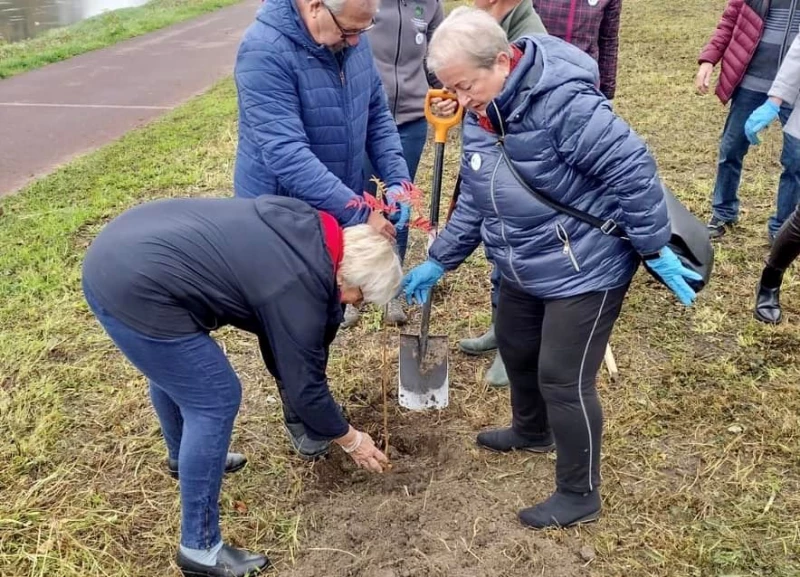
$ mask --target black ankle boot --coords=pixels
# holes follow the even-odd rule
[[[520,522],[525,526],[536,529],[561,528],[566,528],[574,525],[596,521],[599,517],[601,509],[601,502],[599,491],[595,490],[587,493],[580,493],[558,490],[545,501],[532,507],[521,510],[518,515]]]
[[[223,544],[214,566],[202,565],[187,558],[179,551],[177,555],[177,565],[186,577],[237,577],[254,576],[268,568],[270,564],[269,559],[264,555],[233,547]]]
[[[761,322],[771,324],[777,324],[781,322],[782,318],[782,312],[779,300],[780,292],[780,285],[775,288],[765,288],[760,281],[757,287],[756,302],[754,312],[754,317]]]
[[[482,432],[477,435],[477,444],[482,447],[497,452],[508,452],[514,450],[521,450],[538,453],[552,452],[555,448],[555,444],[551,434],[542,435],[537,437],[528,437],[518,434],[510,427],[507,428],[495,429]]]

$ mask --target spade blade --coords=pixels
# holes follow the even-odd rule
[[[448,405],[448,344],[446,336],[428,336],[427,350],[424,358],[420,358],[420,336],[404,334],[400,336],[399,375],[399,402],[402,407],[412,410],[423,410],[432,408],[441,409]]]

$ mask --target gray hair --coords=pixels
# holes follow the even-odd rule
[[[350,0],[320,0],[324,6],[326,6],[334,15],[338,15],[343,11],[345,6]],[[377,0],[355,0],[366,6],[373,9],[373,13],[377,7]]]
[[[427,58],[428,67],[434,74],[449,63],[466,60],[479,68],[492,68],[498,55],[503,52],[509,53],[509,42],[505,32],[492,16],[482,10],[465,6],[461,6],[454,9],[435,31],[430,42]]]
[[[365,301],[382,306],[386,304],[396,296],[399,290],[403,274],[399,258],[391,242],[370,225],[362,224],[343,229],[344,245],[341,267],[341,282],[348,287],[360,288]]]

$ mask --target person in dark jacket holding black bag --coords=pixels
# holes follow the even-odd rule
[[[551,36],[525,37],[509,45],[502,28],[486,12],[458,7],[440,26],[431,41],[427,65],[468,111],[464,125],[461,194],[451,218],[430,248],[428,260],[408,273],[403,281],[406,298],[422,301],[445,271],[457,268],[481,242],[500,269],[501,279],[496,328],[499,348],[511,382],[512,426],[480,433],[477,440],[480,446],[497,451],[520,449],[536,452],[557,451],[555,493],[544,502],[519,512],[521,523],[534,528],[563,527],[596,519],[600,511],[600,450],[603,418],[595,381],[608,341],[630,283],[641,259],[688,306],[696,297],[686,280],[700,280],[700,275],[686,269],[668,246],[671,229],[664,193],[653,158],[640,138],[613,111],[598,87],[597,62],[572,45]],[[540,191],[536,194],[605,220],[604,231],[552,207],[527,190]],[[609,234],[614,226],[625,230],[626,239]]]
[[[266,557],[225,545],[220,537],[218,499],[233,425],[241,398],[241,385],[226,356],[209,333],[228,324],[257,335],[264,361],[279,385],[285,402],[311,439],[337,442],[361,468],[381,473],[388,461],[368,436],[349,425],[329,391],[326,374],[329,347],[342,320],[342,304],[365,300],[385,305],[398,291],[402,272],[392,242],[366,223],[342,230],[332,215],[317,211],[300,200],[269,195],[251,199],[170,199],[145,203],[127,211],[106,226],[88,249],[83,265],[83,290],[90,309],[128,360],[149,379],[151,399],[159,419],[171,461],[177,462],[182,506],[181,540],[177,562],[186,575],[240,576],[266,568],[269,563]]]

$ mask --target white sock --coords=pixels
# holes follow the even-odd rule
[[[209,549],[193,549],[180,545],[180,550],[183,556],[192,561],[201,565],[212,566],[216,565],[218,553],[221,550],[223,543],[221,539],[217,544]]]

